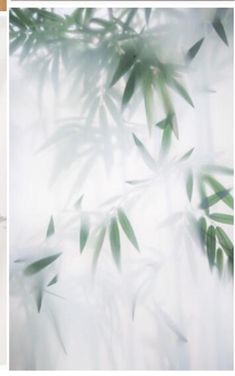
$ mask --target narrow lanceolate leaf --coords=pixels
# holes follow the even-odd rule
[[[169,121],[168,116],[159,122],[155,124],[155,126],[160,128],[160,129],[164,130],[169,123]]]
[[[204,248],[204,247],[206,243],[207,231],[207,226],[206,219],[203,217],[201,217],[198,221],[198,228],[200,241],[203,248]]]
[[[180,84],[177,80],[173,79],[171,79],[171,80],[167,82],[172,88],[173,89],[183,98],[186,99],[184,100],[194,108],[194,105],[192,100],[187,91],[182,84]]]
[[[213,165],[207,164],[201,167],[208,172],[217,173],[227,175],[233,175],[234,171],[233,168],[225,167],[227,166],[217,165]]]
[[[55,233],[55,229],[53,216],[51,216],[47,230],[46,238],[47,236],[47,238],[51,236]]]
[[[139,150],[144,161],[147,166],[151,169],[155,171],[156,171],[156,164],[154,160],[143,144],[135,135],[136,134],[132,134],[134,141]]]
[[[194,148],[192,148],[182,156],[179,160],[180,161],[184,161],[190,158],[190,157],[194,150]]]
[[[153,113],[154,105],[154,97],[152,83],[152,78],[150,74],[151,73],[147,74],[143,77],[143,90],[145,107],[146,117],[147,122],[149,130],[149,131],[151,134],[152,126],[154,123]]]
[[[193,190],[193,176],[192,171],[189,171],[186,178],[186,189],[188,198],[190,202],[191,202]]]
[[[168,124],[163,131],[161,143],[161,148],[160,152],[162,156],[166,156],[166,155],[168,152],[169,151],[172,139],[172,128],[169,122],[168,123]]]
[[[217,222],[223,223],[226,224],[233,225],[234,221],[233,216],[231,215],[229,215],[221,213],[215,213],[207,215],[213,220]]]
[[[229,189],[225,189],[223,190],[218,192],[214,194],[203,198],[201,202],[200,207],[203,209],[207,209],[215,204],[219,201],[222,200],[229,194],[230,190]]]
[[[103,229],[102,227],[98,234],[96,240],[95,244],[93,260],[93,264],[92,267],[94,273],[98,262],[98,257],[99,259],[100,254],[104,241],[106,230],[105,226]]]
[[[212,24],[213,27],[216,32],[222,41],[228,46],[228,42],[225,30],[223,25],[220,19],[219,18],[215,18]]]
[[[80,253],[82,253],[87,242],[87,241],[89,234],[89,221],[87,216],[86,215],[82,215],[81,217],[80,234]]]
[[[224,186],[216,180],[216,179],[209,175],[205,175],[204,177],[204,181],[211,186],[211,187],[218,196],[218,194],[217,192],[225,191],[226,190]],[[229,192],[228,194],[223,197],[222,199],[226,205],[233,209],[234,203],[233,198]]]
[[[144,10],[145,14],[145,19],[147,26],[149,23],[150,18],[151,14],[151,10],[153,9],[149,8],[145,8]]]
[[[25,275],[29,276],[35,274],[39,272],[48,266],[55,261],[60,257],[62,253],[58,253],[41,259],[32,263],[25,268],[24,273]]]
[[[47,285],[48,287],[53,285],[57,283],[58,281],[58,275],[55,275],[49,282]]]
[[[208,260],[211,268],[214,265],[215,257],[216,241],[215,230],[214,226],[210,225],[207,231],[207,250]]]
[[[126,51],[125,54],[120,57],[120,61],[111,81],[110,87],[111,86],[112,86],[129,70],[134,63],[136,59],[136,55],[134,51]]]
[[[118,268],[120,269],[120,238],[118,224],[116,218],[112,218],[109,229],[109,236],[111,249],[113,257],[114,260]]]
[[[219,242],[222,247],[229,258],[233,260],[233,253],[234,247],[232,242],[228,236],[220,226],[216,227],[216,235]]]
[[[219,248],[217,249],[216,260],[216,264],[220,275],[222,274],[223,270],[223,262],[224,264],[223,256],[223,252],[221,248]]]
[[[119,208],[118,211],[118,219],[121,226],[126,235],[135,248],[139,251],[140,251],[139,247],[134,231],[130,222],[128,218],[123,210]]]
[[[200,49],[202,44],[204,40],[204,38],[201,39],[192,46],[188,51],[186,55],[186,58],[189,60],[195,59],[194,58],[197,54]]]
[[[37,309],[38,313],[40,313],[42,305],[43,295],[43,291],[41,287],[37,289],[36,294],[35,296]]]
[[[84,195],[85,194],[81,195],[75,203],[74,206],[76,209],[80,209],[81,207],[84,196]]]
[[[125,107],[128,103],[132,97],[134,93],[135,89],[137,76],[136,73],[136,66],[135,66],[132,71],[129,77],[123,94],[122,101],[122,108],[124,109]]]

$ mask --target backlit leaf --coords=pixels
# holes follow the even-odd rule
[[[123,210],[119,208],[118,211],[118,219],[121,226],[126,235],[135,248],[139,251],[139,247],[134,231],[130,222],[128,218]]]
[[[48,266],[60,257],[62,253],[58,253],[41,259],[32,263],[25,268],[24,273],[25,275],[29,276],[35,274],[39,272]]]

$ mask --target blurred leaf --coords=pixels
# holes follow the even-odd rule
[[[43,295],[43,291],[41,287],[37,288],[37,289],[35,297],[36,299],[36,304],[38,313],[40,313],[42,305]]]
[[[194,150],[194,148],[192,148],[182,156],[179,160],[180,161],[184,161],[190,158],[190,157]]]
[[[221,227],[217,226],[219,227],[216,227],[216,235],[219,242],[222,247],[227,255],[230,259],[233,259],[233,249],[234,249],[232,241],[230,239]]]
[[[158,127],[163,130],[166,128],[169,123],[169,118],[168,116],[162,120],[154,125],[156,126],[157,127]]]
[[[25,268],[24,273],[25,275],[29,276],[37,273],[48,266],[52,263],[58,258],[60,257],[62,253],[58,253],[44,258],[32,263]]]
[[[47,230],[46,237],[47,238],[48,238],[54,234],[55,233],[55,229],[53,216],[51,216]]]
[[[112,218],[109,229],[109,234],[110,244],[114,261],[115,261],[117,267],[120,269],[120,238],[118,224],[116,218]]]
[[[132,135],[135,143],[138,148],[145,163],[149,168],[155,171],[156,171],[156,164],[154,160],[145,147],[141,141],[136,137],[134,133]]]
[[[201,202],[200,207],[203,209],[207,209],[215,204],[219,201],[223,199],[229,194],[230,190],[229,189],[225,189],[221,191],[219,191],[214,194],[203,198]]]
[[[186,90],[183,86],[183,85],[179,83],[176,79],[172,79],[167,82],[169,86],[177,92],[180,96],[184,98],[186,102],[192,106],[194,109],[194,105],[191,98]]]
[[[186,179],[186,189],[188,198],[190,202],[191,202],[193,190],[193,176],[192,171],[188,171]]]
[[[23,25],[26,27],[27,27],[31,28],[35,26],[34,22],[27,14],[27,9],[13,8],[13,10],[15,14],[18,18],[22,24]]]
[[[233,217],[234,216],[225,214],[219,213],[215,213],[207,215],[213,220],[221,223],[233,225],[234,219],[233,221]]]
[[[145,107],[146,117],[147,122],[149,130],[150,135],[151,133],[152,126],[154,123],[153,115],[154,101],[154,97],[152,83],[152,77],[151,73],[147,71],[143,77],[143,91]]]
[[[26,39],[26,35],[24,34],[19,34],[19,36],[17,36],[12,42],[11,40],[10,47],[10,54],[13,54],[18,48],[22,46],[25,39]]]
[[[128,51],[126,51],[120,58],[118,66],[115,72],[111,81],[110,87],[111,87],[128,71],[134,63],[137,57],[134,51],[132,50]]]
[[[76,209],[80,209],[81,207],[84,196],[84,194],[82,194],[75,203],[74,206]]]
[[[229,274],[233,277],[234,272],[234,268],[233,259],[228,258],[227,263],[228,270]]]
[[[168,123],[168,124],[163,131],[161,143],[161,148],[160,152],[162,156],[165,156],[168,152],[170,148],[172,137],[172,128],[169,122]]]
[[[126,86],[123,94],[122,101],[122,108],[126,108],[125,107],[128,103],[133,95],[135,90],[137,75],[137,66],[135,65],[131,72],[126,84]]]
[[[204,181],[208,183],[217,195],[218,195],[218,192],[224,191],[226,190],[224,186],[216,180],[216,179],[209,175],[204,175],[203,177]],[[228,194],[223,197],[222,198],[222,199],[226,205],[233,209],[233,198],[229,192]]]
[[[140,251],[139,247],[134,231],[128,218],[123,210],[119,208],[118,211],[118,216],[119,222],[121,226],[127,237],[133,245],[138,251]]]
[[[80,253],[82,253],[87,242],[87,241],[89,234],[89,220],[87,215],[83,214],[84,215],[81,215],[80,235]]]
[[[207,226],[206,219],[203,217],[202,217],[198,220],[198,224],[199,236],[202,247],[204,248],[205,244],[206,244],[207,234]]]
[[[176,324],[169,315],[165,312],[159,309],[159,312],[161,315],[166,324],[169,328],[169,329],[173,331],[180,341],[184,342],[188,342],[187,338],[181,333]]]
[[[208,260],[211,268],[213,267],[215,259],[215,255],[216,243],[215,229],[214,226],[210,225],[207,231],[207,250]]]
[[[233,169],[225,166],[217,165],[211,165],[207,164],[209,165],[204,165],[203,168],[205,170],[212,173],[219,173],[227,175],[233,175]]]
[[[201,39],[192,46],[188,51],[186,55],[187,59],[189,60],[193,60],[193,59],[197,54],[204,40],[204,38]]]
[[[218,248],[217,251],[216,260],[216,264],[220,275],[222,275],[223,269],[223,262],[224,264],[223,256],[223,252],[221,248]]]
[[[48,287],[53,285],[57,283],[58,281],[58,275],[55,275],[50,281],[47,285]]]
[[[212,23],[212,25],[214,29],[223,42],[228,46],[228,42],[224,27],[220,19],[216,17]]]
[[[144,9],[145,15],[145,19],[147,26],[149,23],[149,22],[151,14],[152,9],[150,8],[146,8]]]
[[[92,264],[93,273],[95,272],[98,261],[99,256],[103,245],[106,231],[106,229],[104,226],[99,232],[96,239],[94,252],[93,259],[93,266]]]

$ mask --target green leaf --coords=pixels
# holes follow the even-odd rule
[[[10,47],[10,54],[13,54],[18,48],[22,46],[25,39],[26,39],[26,35],[24,34],[19,34],[19,36],[17,36],[12,42],[11,40]]]
[[[145,107],[146,117],[147,122],[149,130],[149,131],[151,134],[152,126],[154,124],[153,113],[154,103],[154,99],[152,83],[152,75],[148,72],[147,71],[143,77],[143,90]]]
[[[168,116],[162,120],[154,125],[156,126],[157,127],[158,127],[163,130],[166,128],[169,123],[169,118]]]
[[[229,194],[230,190],[228,189],[224,189],[224,190],[216,192],[215,194],[208,196],[203,198],[200,205],[200,208],[205,209],[207,209],[215,204],[219,201],[222,200]]]
[[[149,168],[155,171],[156,171],[156,164],[154,160],[141,141],[136,137],[134,133],[132,135],[135,143],[138,148],[145,163]]]
[[[182,156],[179,160],[180,161],[184,161],[188,159],[189,159],[189,158],[193,152],[194,150],[194,148],[192,148]]]
[[[216,264],[220,275],[222,275],[223,267],[224,260],[223,259],[223,252],[221,248],[218,248],[217,251],[216,260]]]
[[[145,15],[145,19],[147,26],[149,23],[149,22],[151,14],[152,9],[150,8],[146,8],[144,9]]]
[[[133,245],[138,251],[140,251],[139,247],[134,231],[128,218],[123,210],[119,208],[118,211],[118,216],[119,222],[121,226],[127,237]]]
[[[215,230],[214,226],[210,225],[207,231],[207,252],[209,264],[211,268],[213,267],[215,259],[216,241]]]
[[[128,103],[133,95],[135,90],[137,74],[136,70],[136,66],[134,66],[126,84],[126,86],[123,94],[122,101],[122,108],[124,109],[125,107]]]
[[[47,238],[48,238],[54,234],[55,233],[55,229],[53,216],[51,216],[47,230],[46,237]]]
[[[209,214],[208,217],[215,221],[226,224],[233,225],[234,222],[233,217],[234,216],[220,213],[212,213],[214,214]]]
[[[172,137],[172,128],[169,122],[168,123],[168,124],[163,131],[161,143],[161,147],[160,154],[163,156],[165,156],[168,152],[170,148]]]
[[[36,299],[36,304],[38,313],[40,313],[42,304],[43,296],[43,291],[41,287],[37,288],[37,289],[35,297]]]
[[[204,40],[204,38],[201,39],[192,46],[188,51],[186,55],[186,58],[189,60],[193,60],[193,59],[197,54]]]
[[[204,165],[203,168],[205,170],[212,173],[218,173],[226,175],[233,175],[234,172],[233,169],[225,166],[217,165],[211,165],[207,164],[209,165]]]
[[[222,41],[228,46],[228,42],[224,27],[220,19],[216,17],[212,23],[212,25],[214,29]]]
[[[186,102],[192,106],[194,109],[194,105],[192,100],[185,88],[184,88],[182,84],[180,84],[176,79],[172,79],[168,81],[167,80],[167,84],[173,88],[180,96],[184,98]]]
[[[109,228],[109,236],[110,242],[113,258],[119,270],[120,268],[120,238],[118,224],[116,218],[112,218]]]
[[[207,234],[207,226],[206,219],[203,217],[201,217],[198,221],[198,230],[199,234],[200,242],[203,248],[204,248],[205,244],[206,244]]]
[[[110,87],[111,87],[128,71],[134,63],[136,59],[136,53],[132,50],[125,52],[124,55],[121,56],[120,59],[118,66],[115,72],[111,81]]]
[[[48,287],[53,285],[57,283],[58,281],[58,275],[55,275],[50,281],[47,285]]]
[[[205,182],[209,184],[216,194],[218,195],[217,191],[218,192],[224,191],[226,190],[224,186],[216,180],[216,179],[209,175],[204,175],[203,178]],[[223,197],[222,199],[226,205],[233,209],[234,204],[233,202],[233,198],[229,192],[228,194]]]
[[[81,217],[80,234],[80,253],[82,253],[87,242],[87,241],[89,234],[89,221],[87,216],[83,214]]]
[[[92,267],[94,273],[95,272],[98,261],[99,256],[103,245],[106,231],[106,230],[105,226],[103,229],[102,227],[98,234],[96,239],[94,253],[93,259],[93,263]]]
[[[25,275],[29,276],[37,273],[48,266],[52,263],[58,258],[60,257],[62,253],[58,253],[41,259],[37,261],[32,263],[25,268],[24,273]]]
[[[222,247],[227,255],[230,259],[233,259],[233,249],[234,249],[232,241],[230,239],[221,227],[217,226],[219,227],[216,227],[216,235],[219,242]]]
[[[192,171],[188,171],[186,179],[186,189],[188,198],[190,202],[191,202],[193,190],[193,175]]]

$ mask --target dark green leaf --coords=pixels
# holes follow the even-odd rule
[[[233,259],[233,249],[234,249],[232,241],[230,239],[221,227],[217,226],[219,227],[216,227],[216,235],[219,242],[222,247],[227,255],[230,259]]]
[[[117,68],[111,81],[110,87],[111,86],[112,86],[129,70],[134,63],[136,59],[136,55],[134,51],[126,51],[120,58],[120,60]]]
[[[93,271],[94,273],[98,262],[98,260],[104,241],[106,230],[105,226],[103,229],[102,227],[98,234],[96,239],[94,253],[93,259],[93,263],[92,268],[93,266]]]
[[[122,108],[123,108],[127,105],[134,93],[135,89],[137,76],[136,73],[136,67],[135,65],[129,77],[123,94],[122,101]]]
[[[58,275],[55,275],[50,281],[47,285],[48,287],[53,285],[57,283],[58,281]]]
[[[204,175],[204,181],[209,184],[216,194],[218,195],[217,191],[218,192],[224,191],[226,190],[224,186],[216,180],[216,179],[209,175]],[[233,198],[229,192],[228,194],[223,197],[222,199],[226,205],[233,209],[233,204],[234,206],[233,199]]]
[[[147,150],[143,144],[135,135],[136,134],[132,134],[134,141],[139,150],[144,161],[147,166],[151,169],[155,171],[156,171],[156,164],[154,160]]]
[[[123,210],[119,208],[118,211],[118,216],[119,222],[123,230],[130,241],[137,250],[140,251],[139,247],[134,231],[128,218]]]
[[[216,241],[215,230],[214,226],[210,225],[207,231],[207,250],[208,260],[211,268],[213,267],[215,259]]]
[[[48,238],[54,234],[55,233],[55,229],[53,216],[51,216],[47,230],[46,237],[47,238]]]
[[[197,54],[204,40],[204,38],[201,39],[192,46],[188,51],[186,55],[186,56],[188,60],[192,60]]]
[[[116,218],[112,218],[109,229],[109,236],[110,242],[113,258],[118,268],[120,269],[120,238],[118,224]]]
[[[221,248],[218,248],[217,251],[216,260],[216,264],[220,275],[222,274],[223,268],[223,262],[224,264],[223,257],[223,252]]]
[[[207,226],[206,219],[203,217],[201,217],[198,221],[198,226],[200,242],[203,248],[204,248],[205,244],[206,244],[207,234]]]
[[[80,253],[82,253],[87,242],[87,241],[89,234],[89,221],[87,216],[83,214],[81,217],[80,234]]]
[[[58,253],[44,258],[32,263],[25,268],[24,273],[25,275],[29,276],[37,273],[48,266],[52,263],[58,258],[60,257],[62,253]]]
[[[226,224],[233,225],[234,222],[233,217],[234,216],[230,215],[219,213],[215,213],[207,215],[213,220],[218,222]]]
[[[192,198],[193,188],[193,176],[192,171],[188,171],[186,179],[186,187],[187,195],[190,202]]]
[[[212,25],[214,29],[223,42],[228,46],[228,42],[224,27],[220,19],[216,17],[212,23]]]

